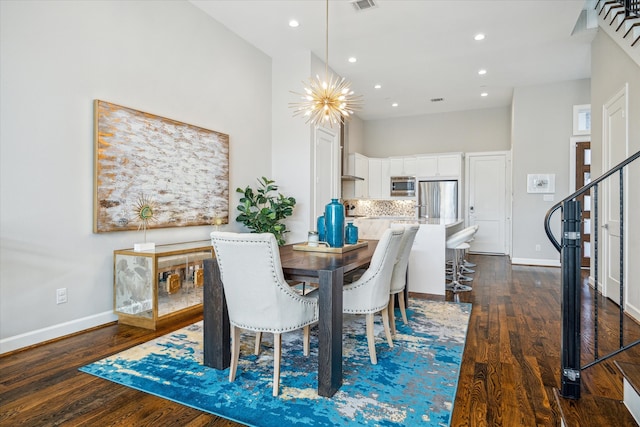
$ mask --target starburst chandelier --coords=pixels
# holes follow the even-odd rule
[[[343,77],[329,75],[328,68],[328,51],[329,17],[328,10],[330,1],[326,0],[325,80],[322,80],[317,74],[315,79],[310,77],[308,84],[304,82],[304,94],[292,92],[301,97],[301,101],[289,104],[294,110],[293,116],[301,115],[307,117],[307,122],[317,126],[323,123],[328,123],[331,127],[338,123],[342,123],[361,107],[361,96],[355,96],[350,87],[350,83]]]

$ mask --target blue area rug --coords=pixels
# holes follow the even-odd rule
[[[331,398],[317,396],[317,341],[316,328],[312,329],[311,354],[306,358],[302,353],[302,331],[284,334],[279,397],[272,397],[273,353],[272,336],[264,333],[262,353],[258,356],[253,356],[254,334],[242,335],[240,360],[235,382],[228,383],[228,370],[220,371],[203,366],[202,323],[197,323],[81,368],[84,372],[238,422],[255,426],[309,425],[318,426],[352,425],[393,426],[405,425],[448,426],[451,418],[471,307],[467,304],[410,299],[408,311],[409,325],[403,325],[397,309],[397,334],[394,338],[394,348],[388,348],[380,318],[376,316],[376,345],[378,365],[370,365],[363,316],[345,316],[343,342],[343,387]]]

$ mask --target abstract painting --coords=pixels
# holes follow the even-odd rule
[[[204,225],[228,222],[229,202],[229,135],[99,100],[94,100],[95,177],[94,204],[94,233],[140,229],[141,225],[136,210],[140,200],[151,201],[154,207],[153,219],[145,228],[160,228]]]

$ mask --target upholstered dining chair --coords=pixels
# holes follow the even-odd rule
[[[277,396],[279,392],[281,349],[281,333],[304,329],[304,356],[309,354],[309,326],[318,321],[318,308],[317,293],[307,296],[301,296],[292,289],[283,277],[278,244],[272,233],[246,233],[212,232],[211,239],[218,264],[228,309],[229,320],[231,327],[231,363],[229,377],[230,382],[235,381],[240,349],[240,329],[256,332],[256,354],[258,349],[262,332],[274,333],[274,358],[273,395]]]
[[[419,229],[419,225],[415,224],[406,225],[401,240],[398,259],[394,266],[391,279],[389,305],[388,309],[389,315],[391,333],[395,335],[396,332],[395,325],[394,303],[396,294],[398,297],[398,303],[404,324],[408,323],[405,304],[405,296],[407,284],[407,272],[410,253],[417,233]]]
[[[366,333],[371,363],[377,365],[374,334],[373,330],[375,313],[381,312],[384,329],[389,346],[393,347],[389,326],[388,307],[390,295],[390,283],[394,265],[397,259],[404,228],[394,227],[384,231],[378,243],[368,268],[359,279],[343,287],[343,313],[352,314],[366,314]]]

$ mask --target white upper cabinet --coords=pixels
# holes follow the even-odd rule
[[[448,154],[444,155],[417,156],[417,171],[415,175],[419,177],[456,177],[460,176],[462,163],[462,158],[461,154]]]
[[[414,155],[410,157],[395,157],[389,159],[390,163],[390,176],[412,176],[416,175],[417,171],[417,159]]]
[[[369,198],[376,199],[382,199],[389,198],[390,194],[390,175],[389,171],[390,167],[390,163],[389,159],[371,158],[369,160],[369,179],[368,184],[369,194]]]
[[[438,156],[417,156],[417,175],[421,177],[426,176],[436,176],[438,172]]]
[[[343,181],[343,198],[368,198],[369,160],[366,156],[358,153],[351,153],[348,158],[348,174],[362,179],[351,181]]]

